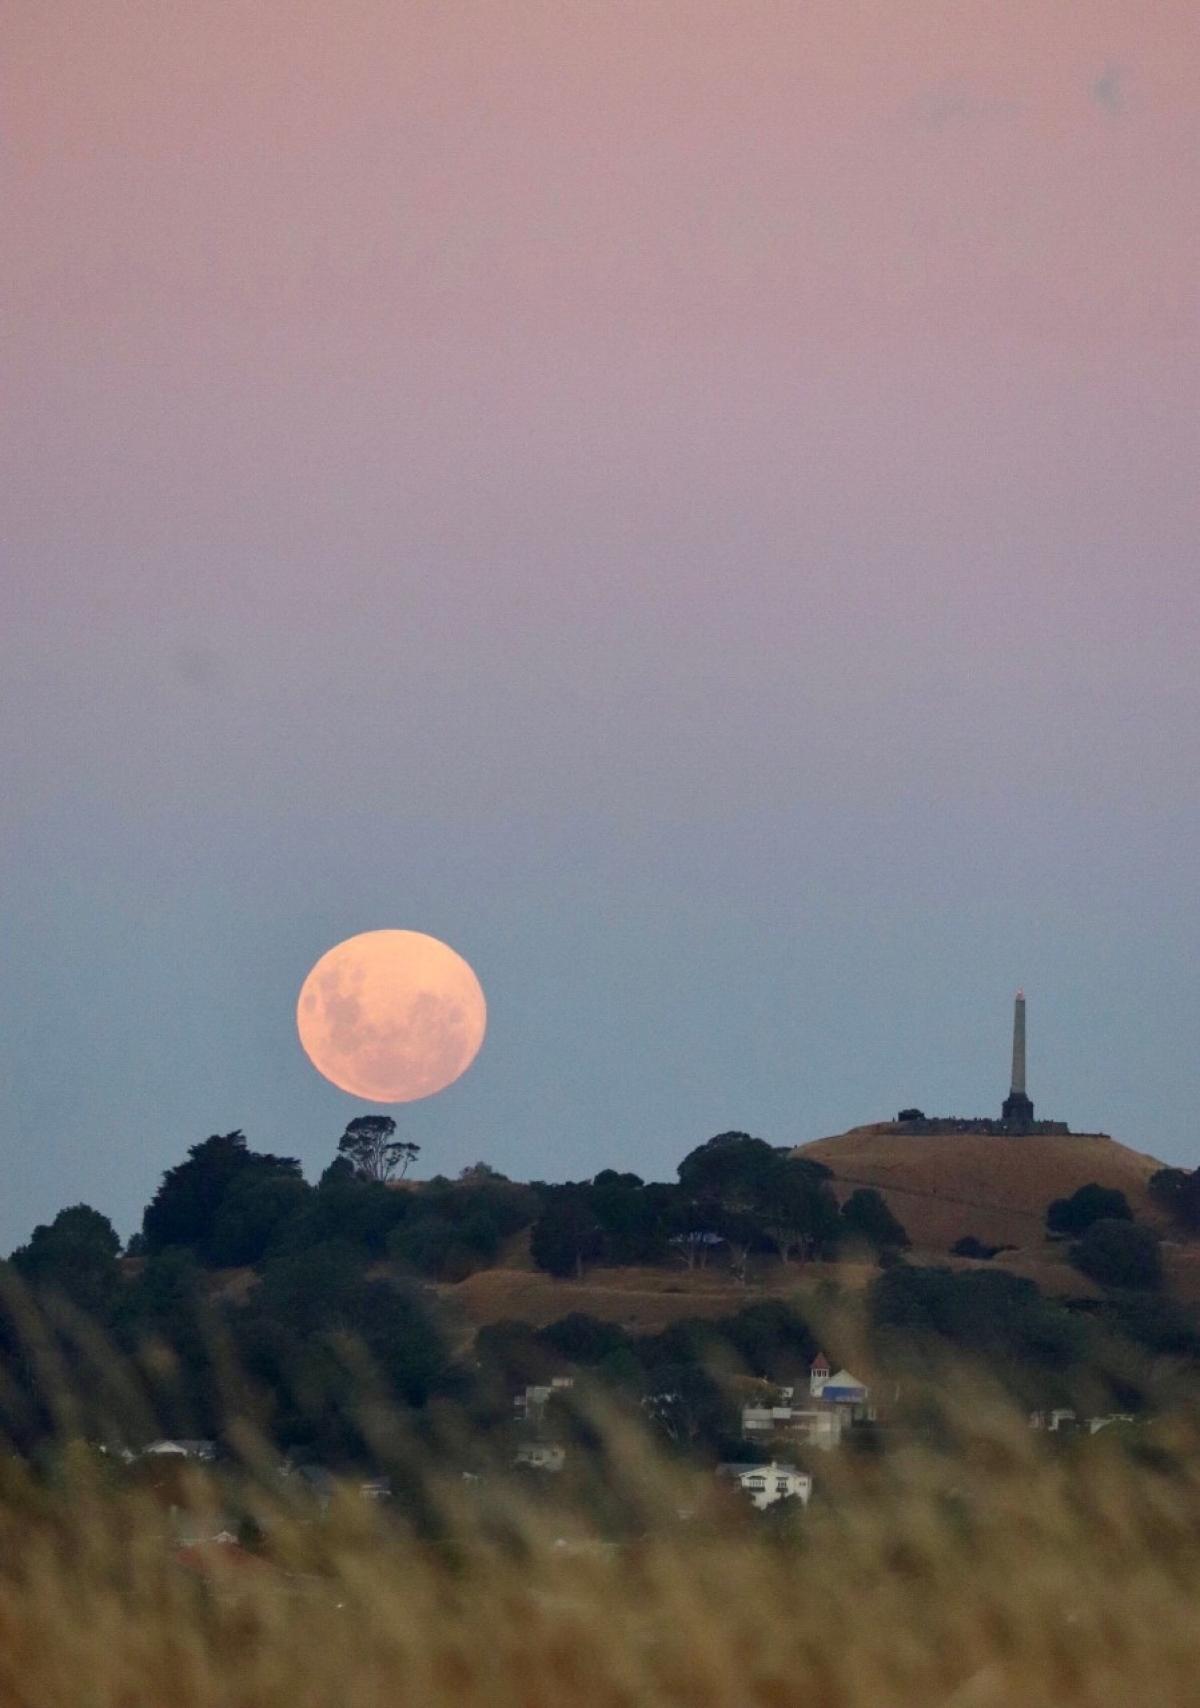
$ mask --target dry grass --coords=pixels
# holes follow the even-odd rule
[[[1193,1437],[1165,1429],[1136,1455],[1104,1435],[1052,1454],[1016,1418],[965,1395],[964,1429],[937,1453],[911,1448],[868,1462],[836,1455],[821,1463],[820,1497],[798,1523],[766,1527],[712,1504],[712,1479],[666,1467],[620,1427],[609,1430],[602,1476],[576,1503],[519,1497],[504,1481],[426,1483],[417,1504],[421,1526],[344,1492],[323,1516],[291,1502],[251,1473],[187,1477],[172,1497],[196,1511],[241,1500],[256,1513],[266,1539],[253,1556],[220,1546],[180,1552],[161,1498],[127,1485],[81,1449],[64,1453],[48,1484],[9,1464],[0,1491],[0,1701],[8,1708],[547,1708],[1059,1708],[1176,1705],[1195,1701],[1200,1648],[1194,1601],[1200,1582],[1200,1462]],[[598,1490],[620,1507],[619,1542],[595,1516]]]
[[[881,1189],[917,1247],[943,1251],[970,1233],[989,1243],[1041,1248],[1046,1204],[1091,1181],[1124,1192],[1138,1220],[1158,1220],[1145,1185],[1160,1163],[1103,1135],[1001,1137],[968,1133],[927,1135],[903,1133],[890,1124],[875,1124],[806,1145],[796,1153],[823,1162],[838,1174]],[[854,1184],[836,1183],[840,1197],[848,1195]]]

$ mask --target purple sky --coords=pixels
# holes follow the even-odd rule
[[[433,932],[469,957],[488,992],[492,1028],[476,1067],[450,1092],[403,1115],[427,1173],[485,1158],[511,1173],[563,1178],[613,1163],[664,1177],[692,1144],[729,1125],[798,1141],[916,1103],[935,1111],[995,1112],[1003,1095],[1012,988],[1030,992],[1030,1088],[1040,1111],[1200,1164],[1197,742],[1200,620],[1200,13],[1191,0],[917,0],[636,0],[384,3],[60,0],[9,14],[4,99],[2,675],[3,1118],[10,1145],[0,1249],[72,1198],[88,1198],[129,1231],[162,1170],[208,1132],[243,1125],[252,1141],[322,1167],[357,1105],[316,1078],[293,1036],[294,995],[313,960],[342,935],[388,925]]]

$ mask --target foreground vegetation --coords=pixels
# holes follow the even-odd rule
[[[1193,1610],[1200,1572],[1200,1322],[1163,1292],[1157,1267],[1132,1264],[1128,1209],[1090,1187],[1051,1207],[1054,1235],[1072,1240],[1100,1295],[1053,1300],[982,1252],[966,1271],[909,1261],[902,1228],[871,1199],[840,1211],[821,1173],[794,1170],[744,1135],[725,1135],[684,1159],[677,1188],[609,1174],[568,1189],[516,1185],[481,1169],[407,1193],[372,1175],[370,1156],[343,1154],[316,1186],[229,1134],[195,1147],[157,1192],[130,1253],[98,1212],[78,1205],[37,1230],[0,1271],[0,1703],[41,1708],[474,1708],[1049,1708],[1190,1702],[1200,1654]],[[577,1270],[579,1235],[600,1229],[671,1261],[737,1268],[762,1245],[794,1261],[795,1287],[711,1321],[682,1320],[643,1336],[575,1311],[544,1327],[494,1322],[465,1342],[429,1284],[451,1257],[528,1229],[548,1265]],[[756,1512],[716,1465],[755,1454],[738,1435],[745,1398],[800,1378],[819,1347],[866,1378],[882,1405],[831,1453],[786,1446],[813,1478],[813,1494]],[[568,1449],[561,1474],[539,1475],[514,1463],[513,1394],[567,1371],[546,1426]],[[860,1241],[881,1261],[864,1297],[805,1280],[804,1254]],[[1098,1433],[1031,1430],[1029,1413],[1061,1405],[1106,1423]],[[208,1438],[212,1462],[138,1451],[159,1436]]]
[[[1066,1708],[1137,1701],[1144,1708],[1193,1701],[1200,1646],[1193,1605],[1200,1576],[1200,1458],[1194,1436],[1178,1418],[1136,1438],[1078,1438],[1053,1450],[1015,1414],[970,1384],[949,1404],[940,1390],[937,1438],[877,1457],[829,1456],[811,1507],[757,1516],[715,1498],[713,1480],[660,1457],[620,1422],[596,1425],[596,1476],[540,1497],[501,1478],[444,1477],[383,1414],[374,1418],[377,1453],[407,1467],[393,1502],[368,1502],[348,1483],[325,1506],[274,1481],[249,1444],[241,1465],[137,1479],[82,1445],[63,1443],[37,1476],[10,1459],[0,1478],[0,1701],[49,1708],[484,1708],[1000,1708]],[[238,1508],[242,1541],[179,1546],[181,1519]]]

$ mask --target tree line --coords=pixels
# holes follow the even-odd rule
[[[879,1369],[965,1354],[1029,1398],[1083,1365],[1112,1371],[1111,1390],[1129,1406],[1149,1387],[1145,1362],[1200,1359],[1194,1312],[1158,1296],[1157,1238],[1133,1224],[1122,1196],[1092,1185],[1048,1208],[1049,1231],[1073,1241],[1072,1258],[1108,1290],[1102,1300],[1046,1300],[1033,1283],[999,1270],[918,1267],[904,1260],[908,1237],[878,1192],[860,1187],[839,1206],[829,1169],[740,1132],[721,1133],[685,1155],[671,1183],[608,1169],[580,1183],[513,1183],[484,1163],[416,1185],[404,1179],[418,1148],[399,1139],[388,1116],[352,1120],[317,1183],[306,1182],[297,1159],[254,1150],[240,1130],[205,1138],[165,1173],[125,1251],[109,1219],[85,1204],[64,1209],[0,1265],[0,1428],[23,1450],[57,1427],[56,1373],[83,1368],[94,1329],[141,1370],[154,1395],[155,1432],[216,1437],[232,1404],[263,1436],[294,1453],[336,1462],[370,1457],[350,1371],[368,1372],[380,1403],[424,1419],[450,1406],[486,1432],[511,1415],[512,1386],[561,1367],[585,1371],[675,1441],[713,1444],[729,1426],[729,1394],[712,1375],[713,1359],[766,1379],[801,1374],[817,1343],[812,1326],[789,1304],[759,1301],[717,1325],[684,1320],[655,1336],[636,1336],[574,1312],[544,1331],[508,1323],[485,1328],[466,1352],[428,1283],[457,1280],[498,1260],[514,1236],[527,1237],[534,1262],[554,1275],[580,1276],[593,1264],[721,1265],[743,1280],[755,1260],[794,1265],[866,1247],[882,1268],[867,1294],[868,1354]],[[1151,1183],[1158,1200],[1191,1215],[1191,1176]],[[45,1308],[35,1332],[28,1325],[28,1300]]]

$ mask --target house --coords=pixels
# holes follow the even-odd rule
[[[819,1450],[831,1450],[839,1445],[847,1422],[844,1408],[818,1401],[806,1406],[796,1406],[790,1403],[774,1405],[750,1404],[743,1406],[741,1416],[743,1439],[765,1442],[785,1436]]]
[[[718,1468],[718,1475],[735,1482],[749,1498],[755,1508],[761,1510],[787,1499],[798,1499],[806,1508],[812,1492],[812,1475],[785,1463],[772,1461],[767,1464],[732,1462],[722,1463]]]
[[[216,1457],[216,1446],[213,1441],[192,1439],[160,1439],[149,1444],[142,1449],[142,1457],[175,1457],[208,1462]]]
[[[819,1354],[809,1369],[809,1389],[811,1396],[824,1404],[843,1408],[852,1421],[874,1420],[876,1414],[870,1403],[870,1391],[867,1385],[844,1367],[831,1374],[829,1363],[823,1354]]]
[[[574,1378],[569,1376],[556,1376],[547,1384],[531,1384],[513,1398],[514,1420],[536,1430],[540,1430],[544,1424],[546,1408],[553,1397],[573,1388]]]
[[[566,1458],[566,1448],[559,1444],[539,1441],[529,1441],[518,1444],[514,1461],[516,1465],[551,1473],[557,1473],[563,1470]]]
[[[1093,1435],[1114,1424],[1127,1425],[1135,1423],[1136,1419],[1132,1414],[1109,1413],[1081,1418],[1073,1408],[1061,1407],[1046,1411],[1033,1411],[1029,1419],[1031,1429],[1051,1433],[1077,1433],[1083,1431]]]
[[[1030,1414],[1030,1427],[1035,1430],[1053,1433],[1070,1433],[1079,1429],[1080,1421],[1075,1409],[1067,1407],[1060,1407],[1045,1411],[1035,1411]]]
[[[744,1405],[741,1416],[743,1438],[765,1443],[784,1437],[824,1451],[838,1447],[847,1428],[852,1424],[877,1419],[868,1386],[844,1367],[834,1372],[823,1353],[818,1353],[810,1368],[807,1387],[801,1380],[779,1390],[776,1402],[768,1404],[760,1400]]]

